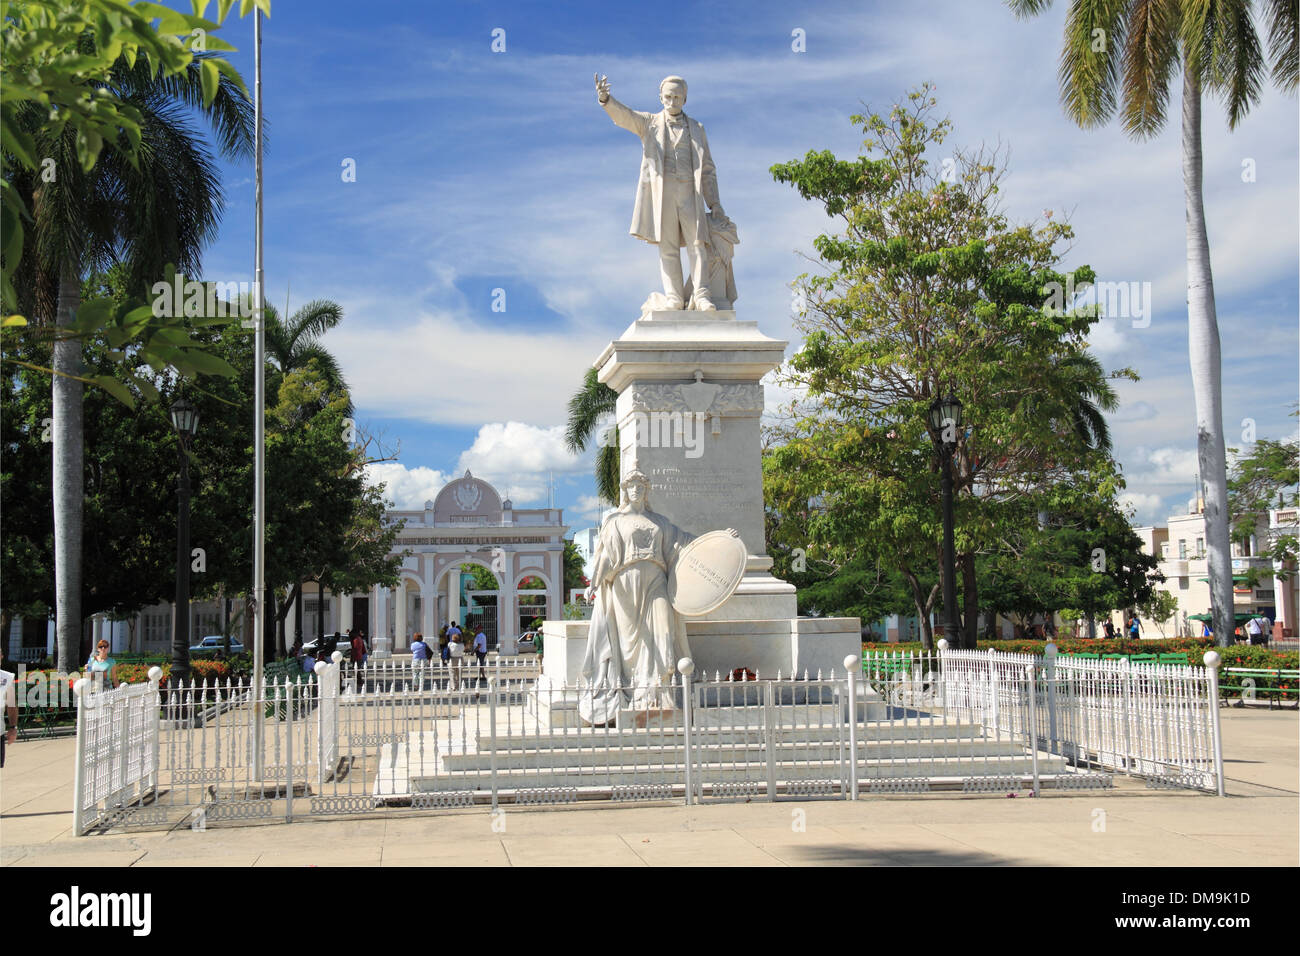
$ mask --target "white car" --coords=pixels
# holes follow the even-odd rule
[[[189,647],[191,655],[198,654],[209,654],[223,652],[226,638],[220,635],[205,636],[198,644]],[[235,654],[242,653],[244,649],[242,644],[238,639],[231,637],[230,642],[230,653]]]

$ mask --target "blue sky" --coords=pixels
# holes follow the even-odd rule
[[[1147,143],[1128,141],[1116,126],[1081,132],[1061,112],[1055,83],[1064,5],[1025,23],[991,0],[894,3],[457,3],[278,0],[264,30],[264,91],[269,127],[265,182],[267,295],[276,308],[325,297],[342,303],[346,321],[325,340],[342,361],[364,427],[401,446],[401,461],[374,469],[400,507],[414,507],[468,467],[526,506],[545,505],[550,473],[570,525],[583,528],[596,518],[590,459],[568,456],[561,438],[566,401],[605,344],[625,329],[658,279],[654,250],[627,235],[639,164],[637,139],[612,125],[594,99],[592,73],[608,74],[616,97],[636,109],[655,110],[658,80],[676,72],[691,84],[686,111],[707,126],[724,206],[741,231],[735,260],[739,315],[797,347],[788,287],[827,221],[819,210],[772,180],[767,168],[816,148],[855,156],[862,138],[847,119],[866,104],[883,109],[923,81],[932,81],[958,147],[1001,143],[1011,154],[1002,196],[1012,219],[1066,216],[1077,231],[1066,265],[1091,264],[1103,280],[1151,283],[1151,324],[1107,320],[1091,340],[1103,365],[1136,367],[1143,381],[1118,384],[1123,406],[1110,421],[1138,523],[1160,521],[1191,497],[1195,472],[1195,431],[1186,335],[1183,206],[1176,90],[1169,106],[1175,124]],[[1288,411],[1300,391],[1297,101],[1267,89],[1260,105],[1230,134],[1220,105],[1206,99],[1204,116],[1205,196],[1222,339],[1226,434],[1237,447],[1246,418],[1263,438],[1295,433]],[[252,163],[225,167],[228,205],[219,239],[205,256],[205,278],[224,281],[252,279]],[[252,20],[230,20],[221,35],[240,48],[231,58],[252,84]],[[791,50],[795,29],[804,30],[806,52]],[[505,51],[492,52],[493,30],[504,30]],[[355,161],[355,182],[343,181],[346,160]],[[1242,181],[1245,160],[1253,161],[1255,181]]]

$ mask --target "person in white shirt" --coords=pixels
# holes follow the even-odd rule
[[[457,628],[454,633],[449,628],[448,636],[449,663],[451,671],[452,690],[460,690],[461,668],[465,648],[460,639],[461,636]]]

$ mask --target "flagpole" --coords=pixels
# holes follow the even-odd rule
[[[258,8],[255,12],[255,261],[255,350],[254,373],[255,384],[254,545],[253,592],[254,604],[253,671],[253,693],[255,726],[254,739],[254,778],[260,782],[263,774],[265,709],[256,701],[262,692],[265,633],[265,312],[263,257],[263,140],[261,51],[262,13]]]

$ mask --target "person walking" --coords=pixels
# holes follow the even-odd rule
[[[363,634],[360,630],[354,628],[349,631],[351,654],[351,659],[356,677],[356,686],[359,691],[364,690],[364,667],[367,657],[366,646]]]
[[[1266,629],[1272,626],[1260,614],[1251,618],[1246,625],[1246,629],[1249,645],[1261,645],[1267,643]]]
[[[480,686],[486,681],[485,664],[487,653],[487,639],[481,624],[476,629],[473,646],[475,654],[478,660]]]
[[[452,690],[457,692],[460,688],[462,660],[464,655],[464,645],[460,640],[460,632],[458,628],[454,630],[449,627],[448,658],[451,670]]]
[[[1129,638],[1132,640],[1140,640],[1140,623],[1136,614],[1133,614],[1129,622]]]
[[[418,631],[414,633],[410,647],[412,655],[413,667],[416,685],[422,690],[424,685],[424,675],[428,667],[428,663],[431,659],[432,655],[429,645],[425,641],[421,632]]]
[[[1115,628],[1112,621],[1109,617],[1103,624],[1103,632],[1105,640],[1113,640],[1115,637]]]

